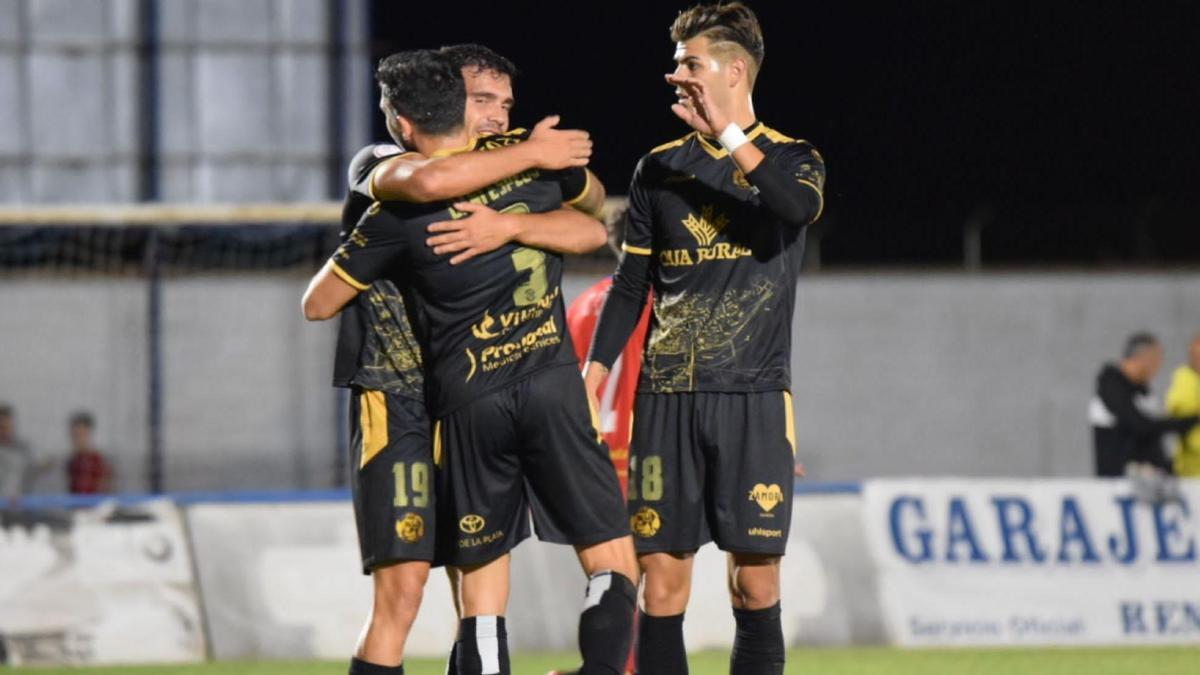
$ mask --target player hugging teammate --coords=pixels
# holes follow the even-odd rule
[[[365,569],[375,580],[375,606],[350,669],[352,675],[403,674],[403,649],[431,563],[453,569],[461,623],[448,671],[461,675],[509,673],[506,637],[509,551],[529,534],[529,514],[540,539],[574,546],[588,579],[579,632],[583,674],[618,675],[626,666],[640,571],[646,583],[638,634],[638,672],[648,675],[687,673],[682,627],[695,551],[710,540],[729,553],[731,598],[737,626],[730,672],[739,675],[783,673],[784,651],[779,602],[779,566],[790,523],[794,445],[789,369],[792,313],[806,226],[817,219],[823,206],[824,164],[815,149],[763,125],[754,115],[750,97],[764,54],[757,17],[742,4],[696,6],[679,15],[671,30],[677,68],[667,79],[680,97],[672,109],[694,132],[654,149],[639,163],[631,187],[624,255],[597,327],[583,382],[579,376],[562,306],[560,253],[592,250],[604,242],[597,214],[604,189],[584,167],[591,150],[585,133],[554,130],[556,120],[545,120],[531,133],[507,132],[513,67],[489,50],[475,46],[398,53],[380,63],[381,107],[397,146],[364,148],[352,166],[342,245],[311,283],[304,300],[305,316],[316,321],[344,313],[339,343],[337,384],[354,387],[355,502]],[[594,392],[629,338],[652,288],[654,300],[635,406],[627,507],[596,427]]]
[[[421,519],[432,522],[433,564],[451,566],[460,577],[461,623],[451,666],[459,674],[509,673],[504,616],[508,601],[508,552],[529,534],[529,513],[540,539],[575,546],[588,580],[579,629],[583,673],[620,673],[629,650],[638,574],[616,475],[597,433],[566,328],[561,286],[561,263],[553,241],[570,243],[557,250],[597,248],[605,240],[604,228],[594,217],[563,207],[564,203],[594,215],[603,201],[603,187],[576,161],[565,161],[566,170],[515,167],[525,145],[539,143],[551,124],[541,124],[532,136],[523,132],[477,137],[464,122],[466,95],[462,70],[442,52],[421,50],[393,55],[380,63],[381,104],[392,136],[411,151],[388,162],[413,165],[374,170],[366,181],[369,193],[377,198],[380,181],[412,174],[433,163],[480,154],[473,168],[507,163],[509,173],[456,201],[392,200],[373,203],[307,290],[303,306],[309,319],[328,319],[382,280],[400,291],[404,311],[421,351],[425,401],[433,424],[426,459],[432,467],[432,490],[420,488],[416,476],[396,475],[393,502],[436,506]],[[355,674],[402,673],[402,648],[374,657],[368,639],[351,664]],[[505,236],[495,245],[469,246],[452,259],[445,252],[459,250],[458,235],[492,242],[467,223],[489,218]],[[415,528],[400,526],[409,516],[383,511],[388,521],[397,516],[397,533],[415,536]],[[421,586],[415,584],[408,601],[394,601],[415,612]],[[376,569],[377,609],[384,576]],[[361,509],[359,520],[381,517]]]

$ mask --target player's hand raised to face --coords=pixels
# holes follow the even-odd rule
[[[731,118],[715,105],[704,83],[697,79],[670,74],[666,74],[666,81],[676,87],[676,91],[680,98],[679,102],[672,105],[672,111],[683,121],[697,131],[708,136],[718,136],[729,124]]]
[[[456,265],[476,256],[495,250],[512,240],[516,235],[517,229],[511,215],[500,213],[486,206],[469,202],[459,202],[454,205],[455,209],[468,213],[467,217],[455,220],[435,222],[427,227],[427,231],[436,235],[428,238],[425,243],[438,255],[455,254],[450,260],[450,265]]]
[[[589,133],[583,130],[563,129],[556,128],[560,120],[559,116],[552,115],[540,121],[534,128],[526,143],[535,152],[537,168],[553,170],[587,166],[592,152],[592,143]]]

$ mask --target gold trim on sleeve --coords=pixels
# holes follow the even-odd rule
[[[405,151],[396,155],[390,156],[380,162],[372,168],[367,180],[367,191],[369,196],[376,201],[380,201],[378,196],[375,193],[375,180],[376,174],[381,168],[395,160],[401,159],[413,155],[419,155],[419,153],[412,151]]]
[[[823,213],[824,203],[823,191],[815,184],[810,181],[803,179],[797,179],[798,183],[805,185],[813,189],[818,194],[819,202],[817,213],[809,222],[810,224],[816,222]]]
[[[564,203],[568,206],[573,206],[580,202],[588,195],[591,188],[591,172],[585,169],[585,184],[581,193],[577,196],[565,202]]]
[[[623,251],[637,255],[652,255],[652,249],[634,246],[627,243],[622,243],[622,249]]]
[[[369,286],[358,281],[335,262],[330,261],[329,265],[334,274],[351,286],[360,291],[364,291],[368,290]]]

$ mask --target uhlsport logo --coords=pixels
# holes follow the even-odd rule
[[[468,514],[460,519],[459,524],[460,530],[468,534],[474,534],[482,531],[486,524],[485,519],[481,516],[474,514]]]
[[[713,206],[707,205],[702,207],[699,217],[694,214],[689,214],[686,219],[682,221],[684,225],[695,238],[700,246],[710,246],[716,237],[722,232],[729,222],[729,218],[723,214],[716,214]]]
[[[420,541],[423,537],[425,529],[423,519],[420,515],[413,513],[408,513],[401,519],[397,520],[396,525],[396,531],[397,535],[403,542],[412,544]]]
[[[783,493],[781,487],[777,484],[766,485],[758,482],[749,492],[749,500],[757,503],[764,513],[770,513],[777,505],[783,501]]]
[[[655,509],[647,506],[643,506],[631,517],[630,522],[632,531],[640,537],[646,538],[653,537],[659,530],[661,526],[661,518]]]

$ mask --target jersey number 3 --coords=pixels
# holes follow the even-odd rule
[[[511,259],[515,269],[519,272],[526,270],[530,271],[529,279],[514,290],[513,295],[513,303],[519,307],[535,304],[545,296],[548,290],[548,282],[545,264],[545,253],[536,249],[520,248],[511,254]]]

